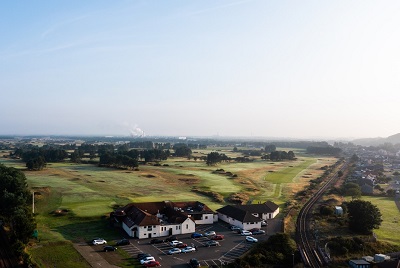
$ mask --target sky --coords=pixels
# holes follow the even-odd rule
[[[225,136],[297,138],[304,139],[386,137],[400,132],[400,1],[296,1],[234,0],[106,1],[98,0],[76,1],[4,1],[0,3],[0,135],[113,135],[122,136],[142,134],[153,136]]]

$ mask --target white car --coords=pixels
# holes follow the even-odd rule
[[[230,228],[233,232],[234,231],[241,230],[241,228],[237,226],[232,225]]]
[[[174,247],[177,246],[177,245],[182,243],[183,242],[176,240],[174,240],[170,242],[170,246]]]
[[[96,238],[92,240],[92,244],[95,245],[100,245],[105,244],[108,242],[102,238]]]
[[[182,251],[178,248],[174,248],[168,251],[168,255],[177,254],[181,253]]]
[[[211,236],[216,235],[216,232],[214,231],[209,231],[205,233],[205,236]]]
[[[187,253],[194,252],[197,250],[193,247],[188,246],[188,247],[183,248],[181,251],[183,253]]]
[[[241,235],[246,236],[252,235],[252,233],[250,231],[244,230],[241,232]]]
[[[258,242],[258,239],[255,238],[251,236],[246,236],[246,241],[251,242]]]
[[[155,261],[155,258],[151,256],[150,257],[146,257],[140,260],[140,263],[143,264],[144,264],[151,261]]]

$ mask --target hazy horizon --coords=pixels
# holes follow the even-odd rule
[[[398,128],[400,124],[398,100],[400,96],[400,15],[400,1],[350,1],[264,1],[258,0],[228,1],[92,1],[54,2],[43,1],[25,2],[8,1],[0,4],[0,31],[2,38],[0,45],[0,86],[2,94],[2,111],[0,115],[0,135],[45,135],[124,136],[145,134],[151,136],[282,137],[296,139],[345,139],[386,137],[400,132]]]

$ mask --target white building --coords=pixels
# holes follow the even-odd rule
[[[158,237],[181,234],[191,233],[195,232],[195,228],[196,224],[211,224],[219,219],[216,214],[204,204],[200,202],[176,202],[164,201],[162,202],[133,203],[126,205],[126,206],[111,213],[111,217],[116,221],[120,223],[125,232],[131,237],[136,237],[140,239],[145,238]]]
[[[237,226],[245,230],[249,230],[255,228],[261,228],[261,224],[263,220],[273,219],[279,212],[279,206],[272,202],[268,201],[262,204],[240,205],[228,205],[217,210],[218,216],[219,219],[232,225]]]

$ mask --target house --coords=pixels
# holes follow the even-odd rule
[[[249,230],[255,228],[261,228],[262,221],[274,218],[279,212],[279,206],[272,202],[268,201],[262,204],[240,205],[228,205],[217,210],[218,216],[219,219],[232,225],[237,226],[245,230]]]
[[[218,219],[216,214],[204,204],[196,201],[192,202],[177,202],[164,201],[160,202],[131,203],[111,213],[111,218],[120,225],[127,234],[131,237],[136,237],[140,239],[145,238],[158,237],[181,234],[191,233],[195,232],[195,228],[196,224],[211,224]]]
[[[368,262],[364,260],[350,260],[349,262],[349,266],[353,268],[370,268],[371,266],[372,265]]]

